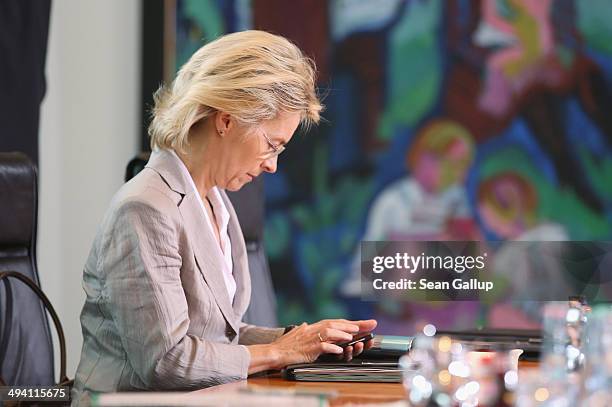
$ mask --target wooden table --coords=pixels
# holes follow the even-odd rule
[[[252,377],[246,380],[230,383],[199,390],[193,393],[228,392],[234,392],[243,389],[290,389],[298,391],[327,392],[332,392],[336,394],[328,399],[331,407],[353,404],[385,403],[396,402],[405,399],[406,395],[401,383],[362,383],[340,382],[305,382],[289,381],[282,378],[279,373],[272,373],[267,375]],[[534,362],[519,362],[519,369],[532,369],[539,365]]]
[[[239,391],[246,388],[255,389],[289,389],[308,392],[308,391],[325,393],[330,392],[336,393],[336,395],[329,397],[330,406],[339,406],[350,404],[384,403],[397,401],[405,399],[405,393],[402,384],[398,383],[361,383],[339,382],[305,382],[289,381],[282,378],[279,373],[274,373],[269,375],[251,378],[242,381],[220,385],[209,388],[196,391],[195,393],[207,393],[220,391],[227,392]]]

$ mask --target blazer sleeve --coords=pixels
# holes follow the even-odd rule
[[[242,322],[239,329],[239,343],[244,345],[265,344],[273,342],[281,336],[283,335],[285,328],[273,328],[261,327],[244,323]]]
[[[250,352],[243,346],[213,342],[188,334],[189,320],[187,302],[180,279],[181,258],[179,254],[179,232],[180,224],[177,206],[166,196],[156,200],[155,208],[149,202],[135,201],[125,202],[118,207],[114,220],[104,238],[98,263],[99,270],[105,277],[104,300],[118,331],[129,362],[143,383],[153,389],[178,389],[210,386],[228,381],[246,378],[250,361]]]

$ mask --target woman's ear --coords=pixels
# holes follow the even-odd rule
[[[215,115],[215,125],[217,134],[222,137],[226,136],[228,132],[232,130],[233,124],[232,120],[231,115],[225,112],[218,111]]]

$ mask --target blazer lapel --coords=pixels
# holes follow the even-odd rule
[[[187,233],[192,244],[192,246],[198,266],[206,282],[209,286],[217,303],[223,314],[236,333],[239,331],[239,322],[230,303],[226,285],[222,275],[223,271],[223,259],[218,253],[215,246],[219,245],[212,233],[203,216],[201,207],[194,193],[186,195],[179,208],[184,220]]]
[[[185,228],[194,253],[197,265],[206,282],[209,286],[217,303],[225,318],[237,334],[239,331],[239,319],[230,302],[222,272],[223,260],[215,248],[218,244],[214,235],[203,216],[201,207],[191,185],[191,181],[185,178],[181,166],[180,159],[169,151],[163,150],[158,150],[153,152],[147,166],[159,173],[172,191],[182,194],[183,198],[178,207],[183,219]],[[233,208],[230,213],[230,225],[235,221],[235,215]],[[237,282],[237,289],[236,298],[240,298],[239,291],[244,291]],[[239,255],[238,259],[234,256],[234,263],[243,261]],[[232,249],[234,249],[234,239],[232,239]],[[239,282],[239,276],[235,274],[235,278]]]

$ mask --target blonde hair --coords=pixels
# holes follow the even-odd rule
[[[152,112],[153,117],[149,129],[152,148],[166,148],[183,151],[188,144],[189,131],[193,125],[219,111],[229,113],[241,124],[256,125],[265,120],[273,119],[281,112],[300,112],[301,124],[308,127],[319,122],[323,107],[315,91],[315,66],[313,61],[302,54],[298,47],[285,38],[262,31],[250,30],[225,35],[201,47],[182,67],[170,86],[162,86],[154,95],[155,105]]]

